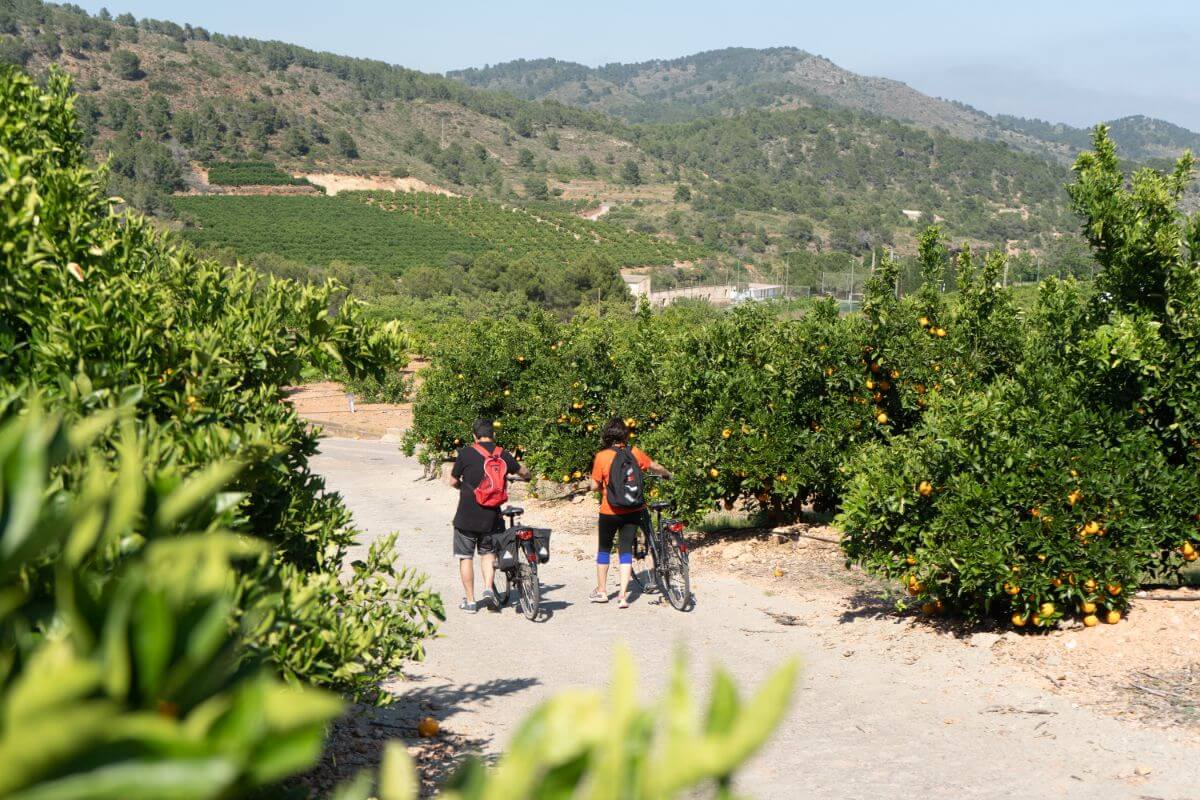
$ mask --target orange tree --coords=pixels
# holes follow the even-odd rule
[[[1119,620],[1131,593],[1146,576],[1195,558],[1198,467],[1194,380],[1198,336],[1200,221],[1176,210],[1192,166],[1186,157],[1171,175],[1140,170],[1127,188],[1104,129],[1096,134],[1096,152],[1079,157],[1071,195],[1104,270],[1090,299],[1073,286],[1047,282],[1019,349],[988,328],[1007,314],[988,290],[987,272],[975,294],[964,293],[959,313],[975,317],[962,341],[965,376],[977,380],[985,367],[993,370],[993,379],[959,392],[934,395],[928,412],[909,432],[861,451],[852,461],[853,478],[841,516],[847,554],[878,574],[899,580],[926,611],[952,608],[972,617],[1009,617],[1014,625],[1050,625],[1064,615],[1078,613],[1086,625]]]
[[[856,322],[839,320],[833,303],[817,303],[799,320],[780,320],[772,307],[753,304],[727,312],[675,342],[659,376],[660,407],[667,411],[660,426],[646,439],[656,456],[675,471],[680,479],[666,488],[684,512],[693,518],[708,510],[745,499],[753,507],[792,513],[809,501],[826,508],[836,503],[842,481],[841,454],[862,435],[866,413],[847,398],[855,377],[849,367],[857,349]]]
[[[949,258],[938,227],[930,227],[920,235],[918,252],[923,286],[916,295],[900,300],[895,293],[898,265],[886,255],[866,285],[863,310],[867,325],[861,356],[861,379],[854,388],[857,403],[872,407],[872,418],[881,436],[906,431],[919,421],[933,394],[974,389],[1011,370],[1020,345],[1020,322],[1010,294],[998,285],[1005,258],[997,252],[988,256],[979,270],[969,249],[964,249],[957,258],[957,301],[951,308],[943,299],[937,287]]]
[[[689,516],[741,500],[780,512],[795,510],[808,501],[832,507],[845,476],[839,469],[843,452],[863,433],[868,414],[848,398],[856,377],[847,365],[857,350],[859,323],[839,320],[833,305],[818,304],[799,321],[781,320],[770,306],[748,306],[724,314],[705,306],[685,306],[652,313],[646,307],[633,314],[611,306],[581,311],[567,327],[516,320],[485,328],[472,324],[436,352],[417,401],[409,448],[422,444],[426,458],[441,458],[468,435],[470,421],[481,414],[501,419],[500,441],[519,450],[536,473],[566,483],[586,477],[605,422],[615,415],[628,421],[635,441],[680,477],[665,489]]]
[[[46,482],[64,497],[44,496],[53,507],[106,486],[100,465],[114,464],[123,450],[138,449],[135,474],[155,489],[130,493],[127,530],[89,512],[79,524],[91,537],[73,564],[55,544],[19,567],[21,591],[28,601],[10,619],[25,643],[57,638],[63,620],[119,608],[130,596],[108,594],[125,568],[168,540],[210,533],[207,525],[188,518],[168,531],[157,529],[168,504],[154,499],[187,482],[186,499],[217,492],[222,464],[239,464],[216,501],[230,535],[263,543],[255,558],[235,559],[227,617],[214,617],[202,627],[210,634],[236,629],[232,659],[266,663],[288,682],[328,687],[362,697],[387,698],[377,690],[408,658],[419,655],[441,612],[440,599],[423,588],[420,578],[395,567],[393,549],[381,543],[348,574],[343,559],[358,537],[347,508],[308,465],[318,442],[286,402],[284,387],[299,380],[306,365],[344,369],[348,375],[378,375],[397,366],[404,352],[394,326],[365,324],[356,301],[337,302],[337,285],[307,286],[263,277],[251,269],[200,259],[139,217],[112,212],[103,175],[89,167],[66,76],[53,70],[42,85],[12,68],[0,69],[0,304],[0,421],[29,415],[39,406],[70,425],[82,419],[121,416],[79,454],[46,472]],[[155,605],[138,630],[152,637],[169,627]],[[78,609],[64,612],[56,602],[65,577],[79,581],[67,594]],[[4,496],[0,522],[30,518]],[[147,639],[156,659],[169,653]],[[182,706],[166,689],[157,699]],[[189,561],[199,573],[208,561]]]
[[[520,316],[479,315],[451,331],[444,331],[430,349],[431,365],[421,372],[422,385],[414,404],[414,425],[405,438],[404,447],[411,455],[420,445],[422,458],[429,464],[447,457],[458,447],[471,441],[471,424],[480,417],[494,418],[500,425],[499,439],[518,455],[538,442],[525,442],[514,438],[506,427],[524,418],[528,411],[528,399],[536,392],[539,381],[526,378],[527,373],[542,374],[539,366],[557,350],[561,326],[553,317],[542,311],[527,308]]]
[[[552,345],[550,356],[536,365],[523,389],[524,414],[514,422],[516,435],[536,444],[530,455],[530,466],[541,475],[565,483],[579,480],[589,475],[592,457],[599,448],[602,426],[615,415],[630,423],[635,443],[657,424],[659,414],[652,400],[656,363],[662,352],[656,333],[660,327],[647,309],[633,316],[625,309],[608,306],[582,310]]]

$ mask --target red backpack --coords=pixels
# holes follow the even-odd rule
[[[498,508],[508,500],[507,487],[507,465],[503,457],[503,451],[501,447],[497,446],[489,453],[487,449],[476,443],[473,448],[483,457],[483,477],[474,491],[475,500],[481,506],[487,508]]]

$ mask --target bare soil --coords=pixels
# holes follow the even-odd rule
[[[335,435],[349,438],[376,439],[397,437],[412,424],[412,405],[366,404],[356,401],[352,413],[347,393],[339,383],[327,381],[288,389],[288,398],[299,415],[324,431],[326,435]]]
[[[411,177],[398,178],[385,176],[362,176],[332,173],[296,174],[296,176],[305,178],[311,183],[324,188],[327,194],[334,195],[343,191],[388,191],[433,193],[456,197],[461,196],[454,192],[419,179]]]

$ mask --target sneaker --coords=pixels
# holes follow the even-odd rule
[[[601,603],[601,604],[609,602],[609,598],[606,593],[603,593],[597,589],[593,589],[587,600],[593,603]]]
[[[470,602],[464,597],[461,601],[458,607],[461,610],[469,614],[476,614],[478,609],[476,603]]]
[[[626,609],[630,606],[626,597],[621,597],[618,602],[617,607],[620,609]]]
[[[494,593],[490,590],[485,590],[482,595],[481,603],[490,611],[495,612],[500,612],[501,608]]]

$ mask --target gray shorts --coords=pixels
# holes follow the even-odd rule
[[[477,551],[481,556],[495,553],[494,532],[481,532],[467,531],[455,528],[453,536],[453,555],[460,559],[471,559]]]

